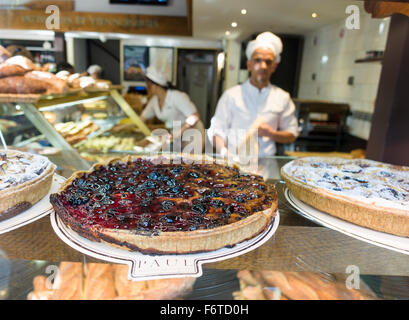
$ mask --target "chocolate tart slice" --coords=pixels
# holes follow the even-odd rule
[[[94,165],[92,170],[77,172],[62,185],[58,193],[51,195],[51,203],[64,224],[82,236],[92,240],[134,251],[163,254],[206,252],[233,245],[252,238],[266,230],[274,218],[277,207],[277,194],[274,186],[264,182],[261,176],[242,172],[237,168],[199,157],[173,155],[154,157],[128,157]]]

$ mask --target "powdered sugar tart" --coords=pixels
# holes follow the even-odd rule
[[[55,166],[45,157],[15,150],[0,150],[0,221],[9,218],[29,208],[43,198],[47,194],[51,187],[53,175],[55,171]]]
[[[392,165],[365,159],[348,159],[317,157],[308,157],[291,161],[282,168],[281,173],[288,187],[297,198],[313,207],[337,217],[364,227],[396,235],[409,237],[409,167]]]
[[[244,173],[237,168],[214,162],[205,162],[191,156],[170,156],[162,157],[128,157],[94,165],[92,169],[86,172],[77,172],[62,185],[58,193],[51,195],[51,203],[62,222],[80,235],[88,239],[129,250],[150,253],[166,254],[206,252],[233,245],[252,238],[265,231],[274,219],[277,206],[277,195],[273,185],[265,183],[261,176]]]

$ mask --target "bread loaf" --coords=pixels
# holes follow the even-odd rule
[[[18,65],[16,65],[3,63],[1,64],[0,65],[0,78],[10,77],[13,76],[21,76],[23,75],[28,71],[22,67]]]
[[[15,55],[6,60],[4,63],[11,65],[17,65],[23,68],[27,71],[35,70],[36,68],[35,64],[28,58],[24,56],[20,55]]]
[[[39,80],[44,82],[47,83],[48,87],[47,92],[49,94],[53,94],[51,93],[58,94],[65,93],[68,89],[68,87],[67,82],[57,77],[53,74],[49,72],[41,71],[29,71],[31,72],[27,72],[24,76],[25,78],[30,79]]]
[[[34,79],[25,78],[24,76],[11,76],[13,77],[0,78],[0,93],[21,94],[42,94],[46,93],[49,88],[49,86],[47,83],[40,80]]]

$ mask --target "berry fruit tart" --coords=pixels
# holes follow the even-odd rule
[[[77,172],[63,184],[57,193],[51,195],[51,203],[64,224],[85,238],[133,251],[162,254],[206,252],[233,245],[252,238],[265,231],[272,222],[276,214],[277,204],[277,195],[274,186],[264,182],[261,176],[241,172],[238,168],[197,157],[173,154],[167,156],[145,157],[129,157],[96,164],[88,171]]]
[[[400,236],[409,237],[409,167],[392,165],[365,159],[348,159],[317,157],[308,157],[291,161],[281,168],[281,173],[288,187],[297,198],[315,208],[352,223],[372,229]]]
[[[24,152],[12,150],[0,150],[0,221],[10,218],[26,210],[43,198],[49,191],[51,187],[53,175],[55,171],[55,166],[45,157]]]

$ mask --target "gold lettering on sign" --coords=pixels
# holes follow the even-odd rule
[[[22,15],[21,18],[21,22],[24,23],[39,23],[43,24],[45,22],[46,18],[46,16],[34,16]]]
[[[61,32],[74,31],[122,32],[140,34],[192,35],[188,26],[189,20],[185,17],[126,14],[109,13],[62,11],[63,10],[47,13],[40,10],[0,10],[0,29],[15,29],[32,30],[55,29]]]
[[[79,16],[75,17],[75,24],[80,25],[85,25],[86,23],[86,17],[82,17]]]

